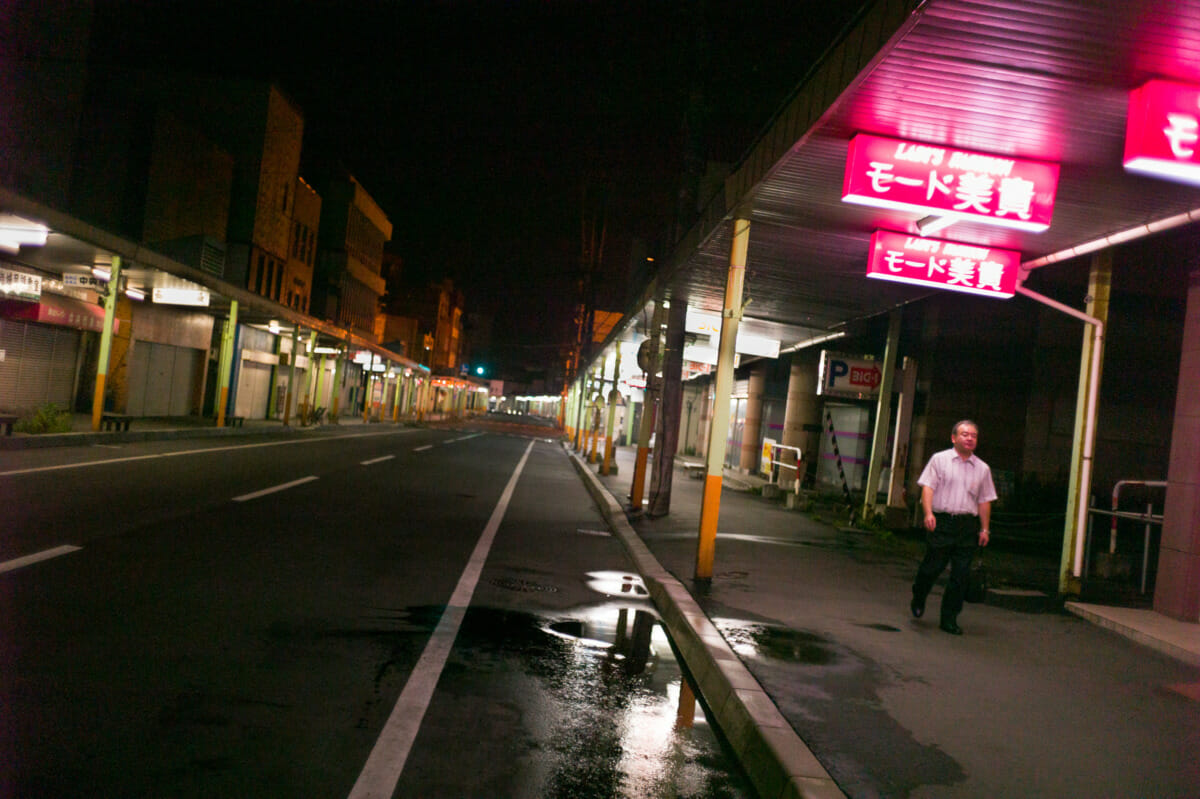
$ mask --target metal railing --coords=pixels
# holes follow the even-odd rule
[[[1113,517],[1114,521],[1121,519],[1125,519],[1144,523],[1144,529],[1142,555],[1142,566],[1140,578],[1140,593],[1145,594],[1150,546],[1151,526],[1155,524],[1162,525],[1164,516],[1152,514],[1152,504],[1149,504],[1145,513],[1136,513],[1104,510],[1099,508],[1092,507],[1088,509],[1089,519],[1086,533],[1083,577],[1087,577],[1090,570],[1093,521],[1095,515]],[[1115,553],[1115,543],[1110,551]]]
[[[794,491],[798,494],[800,489],[799,466],[802,461],[802,450],[798,447],[779,444],[771,444],[771,455],[767,462],[771,465],[769,483],[777,486],[780,475],[780,469],[789,469],[797,472],[794,487]],[[795,452],[795,462],[789,464],[775,458],[778,451]]]

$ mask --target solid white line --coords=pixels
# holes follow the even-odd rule
[[[320,437],[205,448],[146,455],[125,457],[77,463],[19,469],[0,472],[0,476],[10,476],[34,473],[154,459],[167,458],[236,450],[310,443],[354,438],[401,434],[415,431],[411,429],[374,433],[325,436]]]
[[[433,445],[425,445],[423,446],[414,448],[413,451],[416,452],[428,450],[433,448]]]
[[[399,697],[350,794],[348,799],[391,799],[400,776],[480,576],[491,546],[533,445],[531,440],[506,486],[482,534],[439,622]]]
[[[0,573],[11,571],[39,562],[80,550],[80,547],[71,545],[63,545],[0,563]]]
[[[388,455],[360,462],[360,465],[370,465],[381,462],[391,459],[395,457],[395,455]]]
[[[309,476],[278,485],[255,492],[232,498],[236,502],[241,502],[254,499],[291,488],[306,483],[317,480],[317,476]]]

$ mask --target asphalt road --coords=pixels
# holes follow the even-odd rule
[[[491,430],[439,430],[368,426],[306,434],[0,453],[0,606],[0,797],[244,797],[750,797],[752,790],[691,698],[664,633],[625,558],[555,443]]]

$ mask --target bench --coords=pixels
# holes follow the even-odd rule
[[[0,415],[0,426],[3,426],[5,430],[5,435],[11,436],[13,432],[13,428],[14,424],[19,418],[15,415],[2,414],[4,415]]]
[[[129,431],[131,422],[133,417],[128,415],[104,412],[101,416],[101,428],[105,431]]]

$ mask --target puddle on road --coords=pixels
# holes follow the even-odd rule
[[[816,635],[779,626],[726,618],[715,618],[713,622],[732,649],[740,656],[751,658],[766,658],[791,663],[822,665],[831,663],[836,656],[828,640]]]
[[[497,795],[601,799],[621,797],[687,797],[697,799],[748,799],[755,794],[737,763],[710,724],[680,668],[665,629],[649,605],[624,602],[622,594],[637,595],[633,588],[604,603],[546,615],[473,606],[467,611],[438,689],[441,704],[461,718],[492,718],[502,706],[509,720],[496,729],[422,729],[431,742],[424,755],[435,760],[439,751],[458,751],[458,757],[479,758],[454,769],[460,774],[502,771],[491,778],[509,786]],[[414,795],[450,795],[464,788],[432,763],[412,771],[425,776],[403,785]],[[462,735],[489,739],[489,752],[461,752]],[[618,586],[630,584],[624,572],[590,575]],[[410,618],[427,616],[420,609],[412,608]]]

